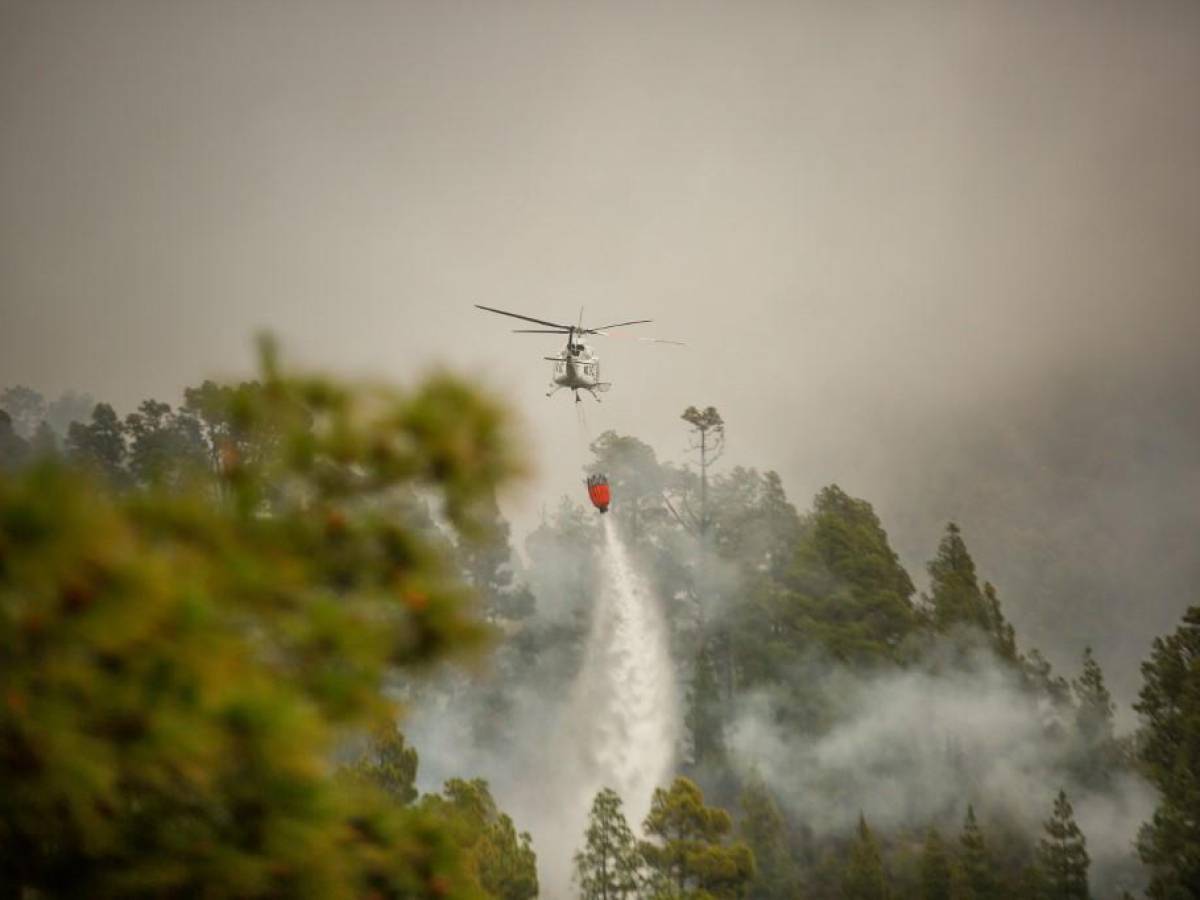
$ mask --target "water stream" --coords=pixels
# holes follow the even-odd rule
[[[637,574],[612,516],[604,516],[604,547],[599,588],[583,664],[574,692],[572,714],[577,748],[582,761],[588,804],[601,786],[615,789],[622,797],[631,826],[637,831],[650,803],[652,791],[670,777],[678,732],[678,702],[665,625],[658,603],[644,579]]]

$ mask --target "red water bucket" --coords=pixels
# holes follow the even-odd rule
[[[607,479],[604,475],[594,475],[588,478],[587,483],[589,497],[594,506],[603,514],[607,511],[611,501],[610,488]]]

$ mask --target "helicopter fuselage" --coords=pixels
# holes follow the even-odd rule
[[[563,388],[574,391],[576,400],[579,401],[579,390],[586,390],[598,400],[596,393],[608,390],[611,385],[600,381],[599,366],[599,359],[586,344],[578,340],[570,340],[560,353],[544,359],[553,363],[551,389],[548,396]]]

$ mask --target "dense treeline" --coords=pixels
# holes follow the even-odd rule
[[[436,381],[405,395],[282,376],[268,363],[261,381],[189,388],[180,407],[149,399],[126,417],[72,394],[51,405],[25,387],[0,393],[0,670],[3,674],[0,876],[7,885],[67,895],[85,884],[116,895],[193,891],[243,897],[289,892],[525,898],[539,893],[533,843],[470,771],[421,796],[417,752],[395,728],[391,696],[418,706],[435,694],[471,716],[471,741],[484,752],[511,753],[524,740],[515,708],[524,690],[551,701],[578,669],[595,577],[596,517],[568,498],[527,538],[527,569],[516,556],[493,490],[519,467],[507,454],[500,413],[454,382]],[[1144,667],[1137,734],[1120,737],[1099,662],[1086,650],[1074,680],[1058,677],[1037,650],[1020,648],[995,587],[980,577],[961,529],[949,523],[927,566],[927,589],[919,593],[870,504],[831,484],[800,512],[774,472],[714,465],[724,452],[724,422],[714,408],[683,413],[695,454],[683,465],[664,463],[638,438],[607,432],[593,442],[587,470],[609,475],[616,517],[664,604],[683,693],[685,731],[676,780],[655,793],[645,821],[628,824],[615,791],[597,794],[572,867],[580,897],[918,898],[1085,897],[1200,897],[1200,608],[1191,609],[1176,634],[1157,640]],[[1046,795],[1013,799],[976,777],[971,747],[946,750],[948,791],[901,813],[858,789],[905,770],[838,768],[837,783],[800,789],[746,736],[749,711],[794,758],[847,722],[851,677],[872,686],[911,676],[920,686],[965,683],[984,671],[1039,725],[1032,741]],[[1155,787],[1157,808],[1123,858],[1099,858],[1076,819],[1076,806],[1145,778]],[[492,637],[492,667],[482,676],[420,681],[417,670],[487,635]]]

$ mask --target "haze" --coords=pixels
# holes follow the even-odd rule
[[[476,301],[552,319],[656,319],[644,334],[687,340],[687,350],[612,340],[598,347],[613,391],[585,410],[591,435],[610,428],[644,438],[668,458],[683,459],[685,405],[717,405],[729,426],[728,462],[778,469],[798,507],[829,481],[871,501],[918,579],[946,519],[958,520],[985,576],[996,583],[1023,645],[1040,645],[1069,673],[1090,641],[1124,702],[1132,697],[1151,636],[1170,630],[1200,585],[1200,352],[1200,7],[1192,2],[944,3],[406,4],[0,2],[0,383],[86,390],[126,411],[150,393],[168,401],[206,376],[249,374],[254,331],[269,328],[302,363],[400,380],[441,363],[471,372],[519,411],[538,472],[504,507],[523,530],[563,493],[578,493],[586,442],[567,397],[543,398],[555,338],[509,335],[509,322],[472,309]]]

